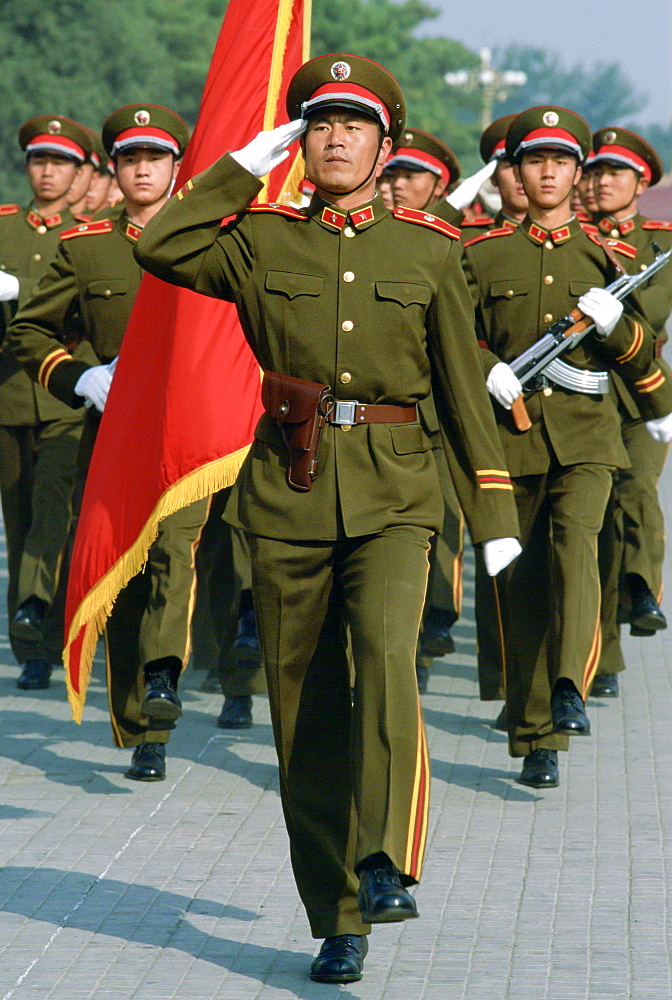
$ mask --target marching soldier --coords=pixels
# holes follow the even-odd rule
[[[62,233],[59,251],[29,300],[17,314],[9,337],[16,357],[38,384],[71,408],[89,404],[78,460],[80,474],[76,492],[78,504],[114,366],[143,273],[132,253],[144,225],[166,201],[188,138],[187,124],[171,110],[152,105],[132,105],[116,110],[103,124],[103,144],[114,162],[126,208],[112,218],[81,224]],[[176,691],[177,680],[189,654],[189,618],[193,603],[195,547],[207,513],[207,501],[197,502],[161,521],[158,540],[151,547],[146,571],[133,578],[118,597],[106,628],[109,696],[114,743],[120,747],[135,747],[127,777],[137,780],[158,780],[165,777],[165,743],[182,710]],[[77,360],[67,349],[67,339],[74,329],[84,355]]]
[[[514,506],[483,382],[474,376],[481,366],[472,330],[472,311],[460,261],[459,230],[408,208],[389,211],[375,194],[375,177],[404,126],[404,100],[397,83],[379,64],[349,54],[331,54],[308,61],[291,80],[286,104],[293,123],[256,137],[245,149],[226,155],[176,194],[145,230],[135,250],[142,265],[163,279],[237,303],[242,324],[263,369],[266,407],[227,508],[227,519],[249,533],[254,596],[280,768],[280,782],[295,875],[314,935],[326,939],[311,968],[311,979],[348,983],[360,979],[370,924],[416,917],[416,903],[406,889],[420,878],[426,824],[427,757],[414,668],[415,651],[424,595],[430,534],[441,527],[443,512],[435,464],[417,415],[417,403],[429,395],[433,370],[435,400],[459,497],[469,514],[473,541],[484,544],[492,572],[518,552]],[[317,187],[308,209],[250,204],[261,188],[259,178],[288,155],[285,148],[305,131],[306,174]],[[323,419],[317,476],[285,451],[280,425],[318,409]],[[349,626],[355,673],[353,697],[344,631]],[[291,444],[301,432],[301,422],[284,432]]]
[[[558,785],[557,750],[567,748],[569,735],[588,735],[591,727],[583,706],[598,663],[600,594],[596,543],[612,485],[613,470],[628,466],[617,411],[604,387],[609,384],[606,370],[617,369],[639,399],[646,398],[652,414],[663,419],[672,409],[672,391],[653,355],[653,331],[630,306],[624,306],[603,287],[612,279],[612,251],[628,256],[616,240],[606,247],[596,234],[586,232],[572,214],[569,199],[592,141],[586,121],[567,109],[546,106],[526,110],[511,123],[506,138],[507,157],[515,163],[529,201],[528,217],[516,228],[490,231],[465,244],[465,269],[475,305],[478,337],[485,343],[484,359],[488,389],[495,400],[498,428],[512,476],[524,543],[534,538],[510,572],[506,588],[506,703],[510,754],[525,758],[520,782],[537,787]],[[596,330],[566,355],[575,377],[573,391],[546,379],[527,401],[531,428],[523,433],[512,420],[511,407],[522,389],[509,363],[538,339],[548,325],[577,307],[593,320]],[[539,559],[538,535],[547,539],[545,556]]]
[[[603,651],[592,694],[612,697],[618,694],[618,672],[624,668],[616,622],[619,578],[623,583],[625,604],[632,634],[651,635],[668,624],[659,606],[662,590],[662,568],[664,552],[664,524],[657,486],[667,453],[667,443],[651,437],[645,425],[646,413],[642,414],[638,401],[621,379],[614,376],[613,386],[622,420],[623,437],[631,467],[619,471],[615,487],[616,523],[620,528],[606,589],[611,601],[605,613]],[[656,152],[645,139],[626,129],[609,127],[598,130],[593,137],[594,156],[592,160],[593,187],[598,209],[593,220],[604,237],[619,240],[632,248],[632,256],[624,262],[627,270],[637,271],[651,262],[653,254],[652,242],[665,251],[672,245],[672,223],[647,219],[638,212],[638,197],[649,187],[657,183],[662,175],[662,165]],[[672,308],[672,266],[668,264],[637,290],[637,302],[655,332],[658,356],[667,337],[665,324]],[[662,369],[670,376],[669,367],[659,358]]]
[[[82,170],[91,148],[88,132],[76,122],[61,116],[39,116],[28,121],[19,130],[19,142],[26,155],[26,174],[32,190],[32,203],[22,210],[18,205],[0,205],[0,284],[2,343],[0,358],[0,488],[7,545],[9,580],[7,595],[12,649],[23,669],[16,684],[22,689],[48,688],[53,665],[62,663],[63,604],[57,597],[62,557],[70,525],[72,492],[83,411],[74,411],[31,382],[13,357],[6,342],[6,328],[19,304],[26,301],[57,249],[61,232],[75,223],[66,203],[69,189]]]

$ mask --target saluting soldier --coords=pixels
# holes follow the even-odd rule
[[[33,296],[18,312],[9,334],[14,355],[41,387],[72,408],[89,402],[78,462],[81,471],[76,494],[81,502],[84,479],[121,344],[143,273],[132,253],[143,227],[167,199],[188,139],[188,126],[178,115],[163,107],[145,104],[122,107],[105,119],[102,136],[105,149],[114,162],[126,207],[114,217],[81,224],[62,233],[58,253],[36,288]],[[147,570],[135,577],[119,595],[106,628],[107,668],[113,738],[117,746],[135,748],[127,777],[138,780],[159,780],[165,777],[165,743],[181,712],[176,682],[189,654],[189,618],[193,604],[195,547],[207,513],[207,501],[198,502],[165,519],[149,554]],[[77,360],[70,354],[65,340],[74,331],[86,355]],[[109,461],[123,460],[123,456],[109,455]]]
[[[613,697],[618,695],[618,674],[625,666],[620,647],[617,614],[619,578],[623,584],[626,621],[630,621],[632,635],[653,635],[667,624],[659,605],[662,592],[662,568],[664,553],[664,520],[658,497],[658,482],[667,453],[667,443],[652,438],[645,424],[648,415],[621,379],[614,377],[613,387],[622,419],[623,436],[631,467],[619,472],[615,483],[616,546],[611,548],[611,573],[604,587],[608,601],[603,626],[603,651],[592,694]],[[626,270],[635,272],[652,262],[654,241],[663,251],[672,246],[672,223],[644,218],[638,211],[638,198],[645,190],[659,181],[663,172],[659,157],[651,145],[635,133],[619,127],[607,127],[596,132],[593,138],[594,156],[592,160],[595,196],[598,208],[593,220],[604,237],[619,240],[632,248],[631,258],[625,261]],[[667,337],[665,325],[672,308],[672,265],[668,264],[637,290],[637,303],[656,334],[658,356]],[[661,368],[671,377],[667,363],[660,357]]]
[[[57,597],[62,557],[70,523],[71,497],[83,411],[75,412],[32,383],[19,366],[6,343],[6,328],[19,304],[26,301],[58,247],[60,233],[75,223],[67,204],[68,190],[80,173],[91,148],[88,132],[78,123],[64,117],[43,115],[28,120],[19,131],[19,142],[26,155],[26,173],[32,192],[32,203],[23,209],[18,205],[0,205],[0,285],[2,340],[0,359],[0,486],[7,546],[9,580],[7,594],[12,651],[23,668],[16,684],[22,689],[48,688],[53,665],[61,663],[63,636],[63,603]]]
[[[628,255],[616,240],[608,247],[574,218],[570,208],[571,193],[592,140],[586,121],[567,109],[545,106],[526,110],[510,124],[506,141],[507,156],[515,163],[529,201],[528,217],[516,228],[486,232],[465,245],[465,268],[476,308],[477,332],[485,346],[484,359],[489,391],[494,398],[499,431],[512,476],[524,543],[540,535],[546,538],[546,568],[538,557],[538,545],[525,548],[510,574],[506,591],[507,614],[506,703],[510,753],[525,759],[520,781],[534,787],[558,785],[557,751],[568,747],[568,735],[588,735],[591,727],[583,706],[598,663],[600,644],[600,593],[596,543],[612,484],[612,472],[629,464],[620,433],[620,419],[607,391],[607,371],[616,368],[639,398],[646,397],[652,410],[662,418],[672,410],[672,389],[653,356],[653,331],[632,306],[622,304],[603,287],[614,277],[611,254]],[[532,428],[523,433],[514,424],[510,409],[522,389],[509,363],[538,339],[548,325],[577,307],[593,320],[596,330],[565,356],[574,373],[574,391],[543,378],[527,403]]]
[[[292,124],[258,136],[244,149],[223,157],[176,194],[145,230],[135,250],[142,265],[161,278],[236,303],[243,328],[265,373],[263,393],[267,406],[229,502],[226,518],[249,533],[255,607],[266,671],[293,868],[314,936],[326,939],[309,975],[320,982],[351,982],[360,979],[370,924],[416,917],[416,903],[406,888],[419,880],[425,839],[429,772],[413,662],[426,585],[429,536],[442,525],[443,509],[432,448],[418,421],[417,404],[430,394],[430,374],[458,495],[469,515],[473,540],[484,543],[494,571],[517,551],[515,510],[484,385],[473,330],[473,315],[460,260],[459,230],[407,207],[389,211],[375,191],[375,176],[404,127],[404,100],[396,80],[377,63],[340,52],[309,60],[291,80],[286,104]],[[306,174],[317,190],[305,211],[278,205],[249,206],[261,188],[259,178],[288,155],[285,147],[305,131]],[[323,396],[319,465],[313,482],[287,456],[279,423],[300,411],[303,390]],[[349,625],[354,665],[353,698],[344,633]]]

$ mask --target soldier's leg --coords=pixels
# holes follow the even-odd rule
[[[475,552],[475,614],[477,641],[477,663],[480,699],[486,701],[505,698],[505,680],[504,661],[505,657],[504,582],[489,576],[486,571],[481,547],[476,547]]]
[[[0,486],[8,565],[8,582],[7,597],[8,615],[10,622],[16,611],[20,563],[26,536],[30,528],[31,518],[30,498],[32,493],[34,450],[34,428],[27,426],[10,426],[0,425]]]
[[[607,504],[603,524],[598,536],[598,561],[601,589],[601,645],[600,658],[591,691],[595,696],[609,695],[615,697],[618,693],[618,681],[615,675],[625,669],[625,665],[620,642],[620,626],[618,622],[619,588],[619,580],[622,555],[622,539],[620,521],[620,509],[616,501],[616,488],[614,484]]]

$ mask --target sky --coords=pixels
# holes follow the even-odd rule
[[[569,69],[581,61],[587,68],[598,62],[618,62],[622,73],[638,92],[649,98],[648,103],[636,117],[641,124],[657,123],[666,126],[672,121],[672,0],[425,0],[429,5],[441,11],[441,16],[425,23],[423,33],[443,35],[458,40],[474,51],[484,47],[496,48],[514,44],[540,48],[560,54],[563,65]]]

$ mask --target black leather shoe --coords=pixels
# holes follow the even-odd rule
[[[237,636],[231,650],[234,657],[241,662],[261,664],[261,650],[256,628],[255,609],[251,608],[239,617]]]
[[[416,673],[417,685],[419,694],[424,694],[427,692],[428,682],[430,674],[430,669],[420,664],[416,663]]]
[[[402,884],[397,869],[390,864],[378,867],[365,867],[359,870],[360,885],[357,898],[363,921],[367,923],[380,923],[400,921],[418,916],[416,901]]]
[[[28,642],[40,642],[43,638],[43,620],[48,605],[45,601],[35,596],[31,596],[20,605],[9,627],[10,634],[13,638]]]
[[[582,698],[574,688],[555,688],[551,698],[551,711],[554,733],[570,735],[590,735],[590,722],[585,712]]]
[[[536,788],[547,787],[557,787],[559,783],[558,755],[556,750],[541,748],[533,751],[525,757],[523,767],[517,782]]]
[[[423,654],[435,657],[441,657],[455,652],[455,643],[449,631],[457,619],[454,612],[447,611],[434,607],[430,607],[424,619],[420,644],[420,650]]]
[[[631,627],[647,631],[659,631],[667,628],[667,621],[652,593],[649,589],[642,589],[633,599],[630,619]]]
[[[208,693],[221,693],[222,689],[220,680],[220,676],[218,667],[214,667],[209,669],[200,686],[200,691]]]
[[[151,719],[169,723],[174,721],[182,715],[181,703],[170,677],[170,673],[167,669],[146,675],[145,681],[146,685],[144,698],[141,707],[141,714]]]
[[[506,702],[502,707],[497,717],[492,724],[492,728],[498,731],[504,732],[508,732]]]
[[[362,977],[364,959],[368,951],[368,943],[365,935],[338,935],[325,939],[318,955],[312,963],[309,975],[310,979],[317,982],[334,983],[347,983],[359,981]]]
[[[619,696],[619,682],[617,673],[601,673],[596,675],[593,681],[590,694],[594,697],[610,697],[615,698]]]
[[[631,625],[630,630],[630,635],[636,637],[651,637],[656,635],[658,630],[650,628],[646,629]]]
[[[226,729],[235,729],[250,728],[252,725],[252,696],[226,696],[222,710],[217,720],[217,726]]]
[[[33,690],[46,689],[50,687],[50,678],[52,670],[52,666],[46,661],[34,659],[29,659],[23,666],[22,672],[17,680],[17,688],[24,690]]]
[[[130,779],[141,781],[157,781],[165,779],[166,774],[165,755],[165,744],[145,742],[139,745],[134,749],[131,764],[124,776]]]

